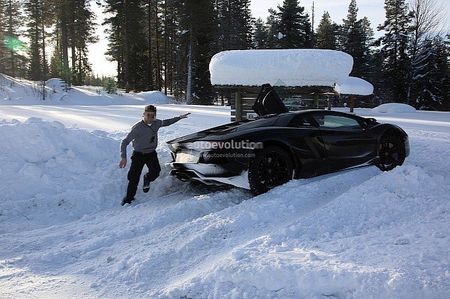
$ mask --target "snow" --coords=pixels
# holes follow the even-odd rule
[[[291,49],[275,50],[271,49],[269,50],[234,50],[221,52],[213,56],[209,66],[211,77],[211,83],[214,85],[231,85],[260,86],[264,84],[269,83],[274,86],[327,86],[334,87],[335,83],[340,83],[347,78],[351,71],[353,66],[353,58],[349,55],[343,52],[331,50],[307,49]]]
[[[387,104],[382,104],[372,109],[374,112],[383,113],[411,113],[416,112],[415,108],[409,105],[400,103],[385,103]]]
[[[54,91],[59,92],[65,92],[65,91],[67,88],[67,83],[63,80],[59,78],[51,78],[46,81],[46,86],[50,88]]]
[[[375,167],[360,168],[304,180],[295,180],[255,198],[240,188],[220,189],[193,186],[169,176],[170,153],[164,142],[179,136],[228,122],[230,117],[229,107],[158,104],[158,117],[163,119],[192,111],[190,117],[160,130],[158,153],[162,168],[161,176],[153,182],[149,194],[138,190],[136,203],[125,208],[119,205],[126,188],[126,170],[118,169],[120,140],[142,115],[142,104],[112,105],[93,97],[92,102],[78,105],[0,105],[0,298],[351,298],[446,298],[450,292],[449,268],[450,178],[450,113],[416,111],[407,113],[390,110],[384,113],[370,109],[354,109],[357,114],[400,125],[410,136],[411,153],[404,165],[389,172],[381,172]]]
[[[348,77],[341,83],[336,84],[335,89],[339,94],[350,95],[359,95],[364,96],[371,95],[373,92],[374,88],[372,84],[368,82],[363,79],[355,77]]]
[[[0,123],[0,135],[2,139],[0,150],[0,162],[2,166],[0,176],[2,200],[0,204],[0,211],[9,211],[0,215],[0,221],[9,225],[0,227],[0,233],[10,232],[38,227],[42,225],[60,224],[77,219],[86,214],[89,206],[89,213],[97,212],[101,209],[114,205],[104,195],[120,192],[120,182],[118,178],[103,182],[99,182],[96,178],[104,176],[104,172],[114,172],[117,154],[116,150],[117,142],[106,137],[107,133],[99,131],[91,133],[85,130],[65,128],[61,122],[46,122],[38,118],[30,118],[23,123],[16,121]],[[55,205],[62,208],[54,209]]]
[[[45,105],[127,105],[168,104],[176,102],[159,91],[152,91],[136,93],[120,94],[107,94],[102,87],[83,86],[73,87],[67,91],[65,90],[64,81],[58,78],[53,78],[46,81],[46,99],[42,101],[42,85],[29,80],[13,78],[6,75],[0,74],[0,105],[30,105],[34,104]]]

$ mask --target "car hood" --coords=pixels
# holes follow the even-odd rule
[[[187,135],[171,140],[167,142],[168,144],[181,143],[185,143],[197,141],[210,141],[221,140],[225,138],[224,134],[225,135],[236,132],[243,131],[254,128],[265,127],[272,126],[276,121],[278,117],[274,116],[274,117],[268,116],[270,117],[253,120],[247,120],[236,122],[230,123],[216,127],[211,128]]]
[[[264,84],[262,87],[260,92],[252,108],[259,116],[264,116],[272,114],[277,114],[284,113],[289,111],[283,103],[281,99],[274,89],[270,84]]]

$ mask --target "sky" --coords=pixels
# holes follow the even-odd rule
[[[100,75],[107,75],[116,76],[116,63],[109,62],[104,54],[107,48],[107,44],[106,37],[104,33],[105,26],[98,26],[97,33],[100,38],[99,42],[89,46],[89,59],[93,66],[94,74]],[[314,0],[315,8],[315,27],[317,27],[324,12],[328,11],[333,21],[341,25],[343,19],[346,17],[350,0]],[[358,15],[360,18],[367,16],[370,20],[376,36],[382,34],[376,31],[376,27],[380,24],[384,22],[385,13],[384,8],[384,0],[357,0],[357,4],[359,9]],[[283,0],[251,0],[251,9],[253,17],[257,18],[261,17],[264,21],[268,15],[268,8],[275,8],[283,2]],[[450,31],[450,0],[436,0],[442,7],[445,12],[446,19],[443,25],[443,27]],[[311,17],[312,6],[313,0],[300,0],[300,5],[303,6]],[[97,23],[101,25],[103,17],[102,9],[93,3],[92,8],[98,17]]]

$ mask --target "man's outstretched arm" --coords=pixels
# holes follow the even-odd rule
[[[162,127],[167,126],[169,126],[184,118],[188,118],[186,117],[191,113],[187,113],[180,115],[180,116],[169,119],[166,119],[162,120]]]

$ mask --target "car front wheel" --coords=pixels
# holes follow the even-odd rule
[[[405,159],[405,151],[404,144],[400,136],[398,136],[391,134],[386,134],[380,139],[379,150],[379,158],[376,164],[375,164],[380,170],[385,171],[389,171],[393,169],[397,166],[402,165]]]
[[[249,166],[248,178],[251,192],[256,195],[264,193],[273,188],[287,182],[292,179],[294,166],[293,167],[293,162],[289,153],[283,149],[277,146],[269,146],[257,152],[255,157]]]

